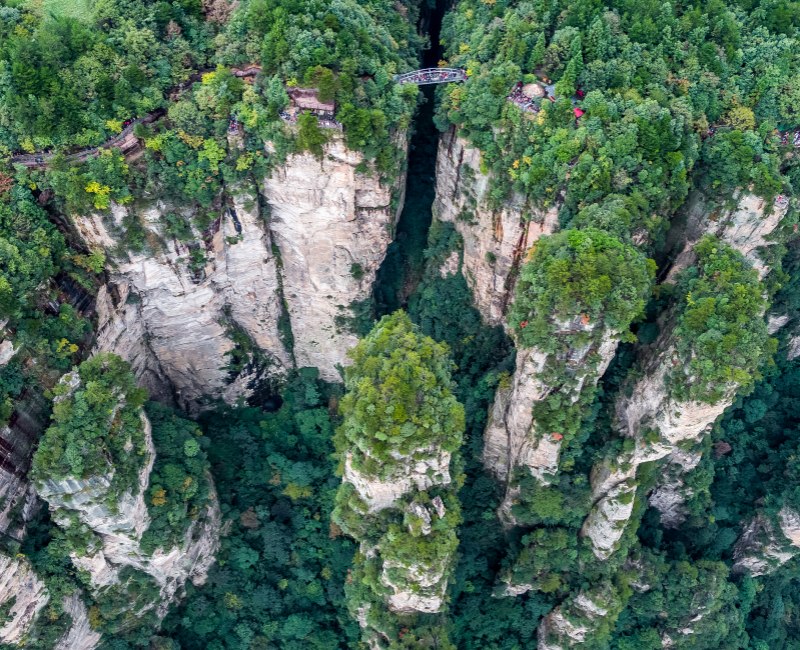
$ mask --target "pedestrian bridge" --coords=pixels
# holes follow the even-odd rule
[[[467,81],[467,76],[466,71],[462,69],[452,68],[425,68],[394,76],[394,81],[399,84],[408,84],[425,85]]]

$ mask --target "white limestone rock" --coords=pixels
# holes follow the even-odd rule
[[[631,479],[614,486],[594,505],[581,530],[581,534],[588,537],[592,542],[592,549],[594,554],[598,559],[605,560],[615,551],[618,543],[632,514],[636,489],[636,485]]]
[[[323,158],[319,159],[308,153],[293,155],[264,181],[263,190],[270,212],[270,228],[274,242],[280,253],[284,294],[289,313],[295,345],[294,351],[297,367],[318,366],[322,379],[341,382],[339,367],[350,364],[346,353],[357,341],[357,336],[337,322],[352,316],[351,305],[369,298],[376,273],[392,240],[395,226],[402,206],[402,191],[405,179],[402,173],[391,185],[382,183],[376,174],[362,174],[356,169],[363,161],[362,154],[348,150],[338,135],[325,146]]]
[[[100,643],[101,635],[91,628],[86,608],[78,593],[65,598],[63,605],[64,611],[72,617],[72,623],[67,633],[56,643],[54,650],[92,650]]]
[[[669,273],[668,280],[673,280],[676,274],[693,263],[694,259],[693,247],[705,234],[713,234],[740,252],[751,262],[762,279],[770,270],[762,258],[761,251],[775,243],[769,237],[777,228],[789,209],[789,202],[768,205],[763,198],[747,193],[740,193],[735,199],[733,207],[714,205],[701,192],[693,192],[687,202],[686,243],[683,250],[676,259]]]
[[[391,590],[388,599],[388,604],[391,611],[399,614],[436,613],[442,610],[447,584],[446,574],[447,564],[440,567],[432,567],[428,565],[418,565],[406,566],[386,560],[383,564],[383,568],[380,579],[381,583]],[[403,573],[403,582],[394,582],[391,573],[391,569],[398,569]]]
[[[41,610],[49,600],[49,595],[46,590],[44,583],[39,579],[28,561],[22,557],[12,558],[0,553],[0,612],[7,613],[7,622],[0,627],[0,643],[17,644],[22,640]],[[9,606],[9,601],[13,601],[13,605]]]
[[[40,496],[47,501],[56,523],[63,527],[69,527],[73,517],[90,528],[95,536],[86,555],[72,554],[71,558],[76,567],[87,572],[95,595],[101,594],[106,589],[120,583],[120,572],[127,567],[131,567],[152,577],[160,588],[159,598],[142,609],[139,614],[154,608],[159,618],[165,616],[171,603],[180,596],[187,580],[202,585],[219,546],[221,519],[217,497],[212,488],[206,511],[191,524],[179,543],[168,549],[158,548],[154,553],[145,553],[140,546],[142,536],[150,524],[145,498],[156,453],[153,445],[150,422],[144,412],[140,411],[146,453],[141,465],[136,485],[115,499],[113,505],[107,502],[107,495],[114,477],[114,468],[110,465],[106,474],[84,478],[44,479],[36,484]],[[78,387],[80,379],[77,372],[65,375],[65,382],[74,389]],[[68,392],[59,399],[68,397]]]
[[[759,513],[745,528],[734,548],[734,571],[742,572],[746,571],[755,576],[763,575],[771,573],[797,555],[800,550],[800,513],[788,507],[783,507],[777,514],[777,529],[773,522],[764,513]]]
[[[609,608],[602,600],[604,589],[597,589],[598,593],[591,595],[583,591],[579,592],[575,597],[560,605],[543,618],[537,630],[537,647],[541,650],[561,650],[583,644],[596,626],[600,622],[609,614]]]
[[[463,239],[461,269],[472,292],[476,305],[486,322],[493,325],[504,324],[506,309],[513,292],[513,271],[540,236],[554,232],[558,227],[557,207],[541,210],[526,202],[520,194],[514,194],[496,210],[488,206],[491,177],[481,172],[480,151],[458,136],[456,130],[451,130],[441,136],[438,150],[436,170],[436,196],[433,207],[433,217],[439,221],[452,223]]]
[[[352,462],[352,454],[348,452],[345,458],[343,481],[352,484],[360,497],[368,506],[370,513],[375,513],[394,506],[403,496],[414,491],[423,491],[434,486],[442,486],[451,484],[450,466],[451,452],[432,447],[419,450],[403,464],[398,464],[397,469],[390,478],[382,479],[367,475],[354,468]]]
[[[157,397],[168,400],[175,397],[182,408],[193,412],[210,400],[221,398],[230,403],[250,394],[250,376],[241,376],[232,382],[227,369],[227,354],[235,347],[226,324],[229,319],[234,322],[272,359],[272,373],[279,373],[292,364],[277,328],[282,309],[276,263],[269,232],[260,215],[255,191],[237,187],[232,193],[232,207],[221,210],[216,223],[201,243],[208,262],[199,278],[188,267],[189,247],[163,233],[162,215],[173,212],[190,222],[192,214],[185,210],[159,202],[138,210],[148,237],[162,246],[161,250],[139,253],[127,252],[118,260],[111,276],[112,283],[98,295],[98,350],[114,352],[130,362],[141,381]],[[114,205],[112,216],[104,218],[94,215],[75,218],[76,227],[90,246],[104,248],[111,256],[117,247],[116,230],[132,209]]]

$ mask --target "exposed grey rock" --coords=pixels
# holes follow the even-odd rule
[[[537,630],[537,647],[541,650],[560,650],[581,645],[593,631],[597,625],[609,614],[609,607],[605,604],[604,595],[604,588],[596,589],[597,593],[579,592],[575,597],[560,605],[543,618]]]
[[[102,636],[91,628],[86,608],[78,593],[65,598],[63,605],[64,610],[73,619],[69,630],[56,644],[54,650],[93,650],[99,643]]]
[[[481,153],[451,130],[441,136],[438,150],[436,170],[436,196],[433,208],[434,220],[452,223],[463,239],[463,251],[461,257],[461,269],[472,292],[476,305],[486,322],[494,325],[504,323],[506,309],[513,291],[513,271],[540,236],[554,232],[558,227],[557,207],[541,210],[526,202],[521,194],[514,194],[496,209],[489,206],[490,176],[481,172]],[[450,258],[445,273],[452,271]]]
[[[451,483],[450,468],[451,453],[432,447],[419,450],[401,464],[397,464],[397,469],[390,478],[382,479],[364,474],[352,466],[352,454],[348,453],[345,458],[343,481],[352,484],[363,501],[367,503],[370,513],[393,507],[401,497],[414,491],[423,491],[436,485],[447,485]]]
[[[190,250],[187,245],[165,235],[161,218],[165,213],[176,213],[189,222],[191,214],[179,208],[158,202],[137,212],[151,240],[163,242],[162,251],[140,253],[127,252],[118,260],[112,276],[112,285],[99,293],[97,350],[114,352],[130,362],[140,381],[158,398],[169,400],[174,396],[182,407],[193,412],[209,400],[219,397],[233,404],[240,396],[249,396],[251,376],[241,375],[232,382],[227,369],[227,355],[234,347],[229,325],[236,323],[271,359],[271,373],[279,373],[292,362],[281,341],[278,324],[282,308],[276,264],[269,232],[260,216],[255,191],[239,188],[233,192],[232,207],[220,210],[216,230],[214,224],[201,247],[208,263],[198,276],[188,266]],[[113,252],[116,247],[115,230],[132,210],[114,205],[112,216],[104,218],[97,215],[75,218],[76,225],[88,244]]]
[[[778,512],[777,521],[773,522],[765,513],[759,513],[745,528],[734,548],[734,570],[741,572],[746,571],[755,576],[768,574],[787,562],[800,552],[800,513],[785,506]]]
[[[140,546],[142,536],[150,524],[145,497],[156,454],[152,440],[150,423],[144,412],[140,411],[146,454],[139,471],[137,484],[109,503],[107,496],[114,477],[114,467],[109,464],[107,473],[83,478],[46,479],[37,483],[38,493],[47,501],[56,523],[63,527],[70,527],[74,518],[89,527],[96,536],[85,555],[71,554],[74,565],[88,573],[92,589],[99,598],[104,589],[120,584],[120,573],[126,567],[131,567],[153,578],[160,589],[159,598],[139,611],[138,616],[154,607],[159,618],[165,616],[170,604],[180,595],[187,580],[202,584],[218,550],[221,516],[216,495],[212,488],[208,507],[189,527],[181,541],[171,548],[145,553]],[[69,373],[63,381],[74,390],[80,385],[79,373]]]
[[[621,435],[634,440],[634,448],[615,459],[608,459],[594,468],[592,474],[593,509],[583,526],[582,533],[590,538],[595,556],[604,560],[614,551],[625,529],[621,510],[613,506],[619,485],[631,485],[641,464],[662,459],[674,453],[680,446],[699,441],[733,400],[738,386],[732,383],[724,388],[724,396],[714,404],[674,399],[669,392],[665,381],[672,368],[680,363],[675,346],[672,321],[665,319],[660,337],[643,353],[640,377],[629,390],[622,392],[615,405],[616,426]],[[713,211],[699,194],[694,196],[691,203],[687,233],[688,243],[670,271],[669,279],[674,280],[680,270],[694,263],[694,246],[705,233],[712,233],[738,250],[751,261],[762,278],[769,270],[759,254],[765,246],[773,245],[768,236],[777,228],[788,207],[778,205],[767,215],[763,199],[744,193],[733,210]],[[673,492],[671,508],[676,508],[675,495],[680,494],[676,485]],[[674,472],[669,480],[662,481],[676,483],[679,479]]]
[[[36,575],[33,569],[27,560],[21,557],[12,558],[0,553],[0,611],[4,611],[8,606],[8,602],[13,599],[13,605],[8,613],[9,617],[6,623],[0,627],[0,643],[17,644],[22,640],[43,607],[47,604],[49,597],[44,584]]]
[[[700,451],[687,451],[680,449],[676,449],[668,456],[658,485],[648,497],[649,505],[659,511],[661,524],[664,528],[678,528],[685,520],[687,515],[684,503],[691,493],[683,481],[684,476],[698,465],[703,456]]]
[[[393,195],[401,197],[405,179],[401,173],[392,185],[382,183],[376,174],[362,174],[356,169],[363,162],[363,156],[346,148],[338,135],[326,145],[323,158],[319,159],[308,153],[293,155],[264,182],[263,192],[270,209],[270,230],[281,259],[284,294],[290,317],[295,346],[294,351],[298,367],[316,366],[324,380],[341,381],[338,366],[350,365],[346,353],[358,340],[343,321],[353,316],[351,305],[369,299],[376,272],[392,239],[403,201],[393,201]]]

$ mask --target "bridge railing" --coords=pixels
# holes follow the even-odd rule
[[[466,81],[467,77],[466,71],[462,69],[452,68],[427,68],[412,71],[395,76],[394,81],[399,84],[409,84],[424,85],[445,83],[460,82]]]

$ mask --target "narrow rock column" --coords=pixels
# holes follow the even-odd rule
[[[29,562],[22,558],[15,559],[0,553],[0,613],[5,614],[4,624],[0,626],[0,643],[17,644],[22,640],[39,613],[49,600],[49,596],[43,583],[36,575]]]
[[[360,543],[348,591],[351,611],[363,628],[365,641],[376,649],[399,640],[401,620],[421,640],[441,626],[437,624],[428,630],[410,622],[409,616],[442,612],[458,540],[454,531],[459,521],[457,459],[464,428],[464,410],[452,394],[450,371],[452,365],[446,346],[421,335],[402,311],[383,318],[351,352],[353,363],[346,371],[347,392],[340,405],[344,420],[337,434],[337,447],[343,462],[344,474],[333,518],[344,531]]]
[[[568,230],[541,240],[531,258],[522,268],[509,318],[510,329],[517,343],[517,367],[510,382],[498,390],[485,433],[483,458],[485,467],[506,484],[506,494],[499,514],[505,523],[515,522],[511,509],[520,496],[518,473],[527,472],[545,485],[557,473],[562,446],[577,434],[586,405],[593,395],[598,378],[604,373],[613,356],[619,341],[631,323],[642,311],[654,277],[654,266],[634,247],[601,230],[589,228],[582,230]]]
[[[763,359],[773,348],[764,319],[767,303],[759,275],[742,254],[716,238],[708,236],[696,243],[693,249],[695,263],[679,276],[677,288],[678,301],[662,322],[662,333],[643,356],[637,380],[627,389],[622,390],[616,405],[616,426],[626,442],[623,452],[597,465],[591,474],[593,507],[583,526],[582,534],[590,539],[595,557],[604,561],[614,552],[628,525],[637,488],[636,473],[641,464],[665,458],[684,445],[697,442],[731,402],[742,385],[752,382]],[[712,328],[717,335],[708,337]]]

